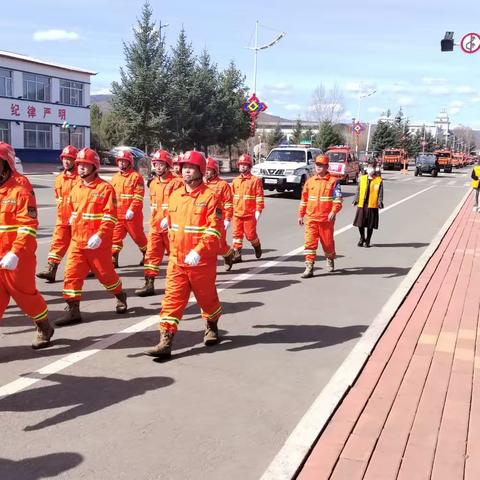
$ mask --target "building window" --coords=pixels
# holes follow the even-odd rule
[[[66,80],[60,80],[60,103],[69,105],[78,106],[83,106],[83,83]]]
[[[70,126],[70,140],[69,137],[69,133],[67,129],[61,129],[60,136],[60,145],[61,149],[70,144],[74,146],[78,149],[84,148],[85,144],[85,127],[77,127],[74,129]]]
[[[52,126],[47,124],[24,123],[24,148],[41,149],[52,149]]]
[[[0,96],[12,97],[12,72],[6,69],[2,68],[0,68]]]
[[[50,101],[50,78],[46,76],[27,73],[23,73],[23,98],[28,100],[39,101]]]
[[[8,143],[10,143],[10,122],[4,121],[0,121],[0,141]]]

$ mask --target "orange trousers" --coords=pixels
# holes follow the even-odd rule
[[[227,234],[226,230],[223,228],[221,232],[221,236],[219,242],[219,255],[224,256],[224,257],[228,255],[230,253],[231,249],[226,240]]]
[[[143,253],[147,248],[147,238],[144,232],[143,223],[143,214],[137,212],[132,220],[119,219],[114,228],[113,235],[112,253],[120,252],[123,247],[123,240],[128,233]]]
[[[165,253],[169,254],[169,247],[168,232],[150,232],[148,236],[148,241],[144,264],[144,272],[145,276],[154,276],[158,275],[163,258]]]
[[[39,321],[46,320],[48,316],[48,310],[45,300],[36,288],[35,279],[36,258],[34,254],[29,254],[23,253],[20,258],[16,270],[11,271],[0,269],[0,320],[2,317],[12,297],[20,309],[34,321]]]
[[[257,222],[254,216],[244,217],[240,217],[234,216],[232,220],[232,247],[238,250],[241,250],[243,246],[243,239],[244,235],[246,238],[254,247],[259,245],[260,243],[256,230]]]
[[[192,291],[201,309],[202,318],[208,321],[214,322],[218,321],[222,311],[215,283],[216,277],[216,262],[210,262],[205,265],[192,267],[188,266],[179,266],[170,260],[167,270],[165,293],[160,314],[160,322],[159,327],[161,331],[167,331],[176,332]]]
[[[64,282],[63,297],[67,300],[81,300],[83,283],[88,273],[92,271],[96,277],[103,285],[106,290],[115,295],[122,291],[122,283],[112,264],[110,248],[101,247],[94,250],[86,249],[82,249],[72,245],[68,253],[64,277]]]
[[[305,260],[314,263],[319,240],[321,244],[326,258],[336,259],[334,237],[334,221],[331,222],[327,221],[323,222],[309,219],[305,219],[305,241],[304,250]]]
[[[50,249],[47,260],[50,263],[60,264],[61,260],[65,255],[67,251],[70,244],[71,238],[71,225],[65,225],[57,224],[54,229]]]

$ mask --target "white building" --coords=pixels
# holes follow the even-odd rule
[[[90,145],[90,77],[97,73],[74,67],[56,64],[10,52],[0,51],[0,140],[12,144],[22,161],[40,162],[57,161],[60,153],[64,146],[70,143],[79,148]]]

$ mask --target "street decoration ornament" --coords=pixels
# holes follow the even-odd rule
[[[464,53],[471,54],[475,53],[480,50],[480,34],[472,32],[463,36],[460,43],[460,47]]]
[[[363,131],[365,131],[365,125],[358,121],[353,123],[351,128],[353,135],[354,133],[357,137],[360,136]]]
[[[242,109],[249,114],[250,118],[250,123],[252,134],[253,136],[255,132],[255,122],[260,112],[264,112],[268,109],[267,105],[259,100],[255,93],[254,92],[250,98],[247,101],[243,103]]]

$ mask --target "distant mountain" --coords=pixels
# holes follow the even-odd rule
[[[95,104],[99,106],[100,110],[104,113],[108,112],[112,109],[111,102],[113,95],[109,94],[103,94],[99,95],[91,95],[90,99],[91,103],[91,104]]]

